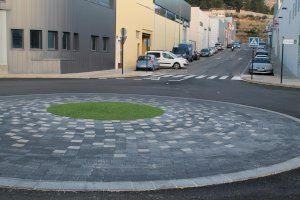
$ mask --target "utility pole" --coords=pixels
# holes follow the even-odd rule
[[[281,68],[281,73],[280,82],[282,85],[283,81],[283,72],[284,58],[284,39],[285,39],[283,35],[282,40],[282,53]]]

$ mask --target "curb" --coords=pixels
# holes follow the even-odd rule
[[[241,77],[244,82],[256,84],[263,85],[271,86],[280,87],[287,88],[300,89],[300,86],[292,85],[283,84],[277,83],[264,82],[262,81],[250,80],[247,78],[243,77],[243,74],[242,77]]]
[[[146,74],[133,74],[125,75],[107,76],[80,76],[64,76],[66,77],[60,76],[52,76],[48,77],[44,76],[8,76],[1,76],[0,74],[0,79],[109,79],[124,78],[141,77],[146,77],[152,75],[151,71]]]
[[[292,170],[300,167],[300,156],[278,164],[237,172],[226,174],[219,174],[205,177],[201,177],[188,179],[166,180],[153,181],[133,182],[129,181],[125,182],[95,182],[73,181],[48,181],[24,179],[0,177],[0,187],[22,189],[52,191],[109,191],[113,192],[132,191],[150,191],[172,189],[176,189],[193,188],[224,184],[249,180],[273,175]],[[135,96],[148,97],[157,97],[177,99],[188,99],[196,101],[205,101],[209,102],[222,103],[260,110],[284,116],[300,123],[300,119],[281,113],[260,108],[253,107],[245,105],[226,102],[201,99],[189,98],[173,97],[149,95],[137,95]],[[67,94],[59,94],[25,95],[1,96],[1,98],[32,96],[71,95],[71,94],[84,95],[92,94],[97,95],[112,95],[133,96],[130,94],[98,93],[69,93]]]

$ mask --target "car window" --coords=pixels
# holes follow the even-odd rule
[[[255,63],[269,63],[271,62],[267,59],[263,58],[257,58],[252,61]]]
[[[172,56],[166,53],[163,53],[163,57],[167,59],[174,59]]]
[[[151,53],[147,53],[147,55],[152,55],[156,57],[156,58],[160,58],[160,53],[156,53],[150,52]]]

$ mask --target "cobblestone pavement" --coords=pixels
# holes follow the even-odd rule
[[[277,164],[300,156],[300,123],[290,117],[276,113],[249,107],[225,103],[200,100],[151,96],[100,94],[66,94],[64,95],[40,95],[4,97],[0,97],[0,177],[26,179],[42,181],[78,181],[101,182],[126,181],[142,181],[184,179],[231,173]],[[49,105],[85,101],[93,102],[100,101],[115,101],[139,103],[160,107],[166,111],[164,115],[151,119],[145,119],[133,121],[105,121],[81,120],[55,116],[45,111]]]

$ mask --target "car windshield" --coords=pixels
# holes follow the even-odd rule
[[[183,48],[175,47],[174,47],[172,52],[175,54],[182,54],[186,53],[184,49]]]
[[[140,61],[147,60],[151,60],[151,57],[149,56],[139,56],[138,60]]]
[[[266,52],[257,52],[256,55],[263,55],[268,56],[268,53]]]
[[[168,52],[168,55],[169,53],[172,57],[177,58],[178,58],[178,56],[171,52]]]
[[[263,58],[255,58],[253,61],[253,63],[269,63],[271,62],[267,59]]]
[[[201,52],[209,52],[209,49],[202,49]]]

